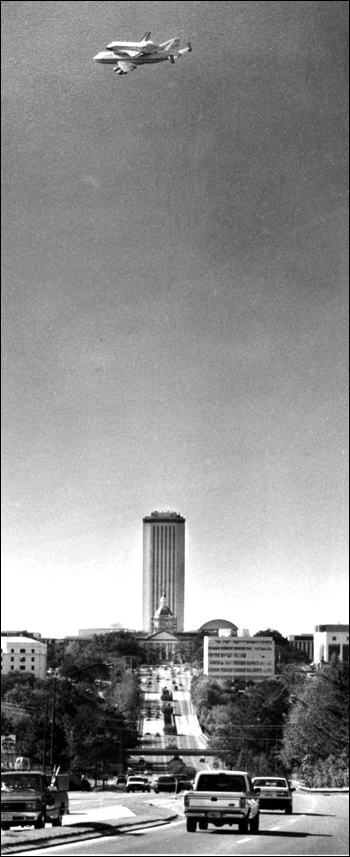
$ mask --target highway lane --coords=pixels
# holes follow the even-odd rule
[[[205,750],[206,743],[190,697],[190,689],[192,676],[190,672],[178,667],[171,669],[162,666],[142,675],[141,687],[144,695],[142,728],[143,730],[142,739],[145,750],[145,758],[156,766],[161,764],[165,767],[169,757],[153,757],[146,754],[147,742],[154,740],[157,746],[164,747],[171,744],[180,748],[194,747]],[[155,716],[161,712],[161,693],[164,686],[172,692],[177,736],[164,736],[164,726],[163,717]],[[184,763],[197,769],[207,768],[207,763],[199,763],[199,757],[186,757]]]
[[[277,812],[261,812],[261,830],[259,836],[240,835],[235,828],[224,827],[220,829],[209,827],[207,831],[198,831],[194,834],[187,834],[183,818],[165,826],[126,833],[111,837],[69,845],[40,849],[42,857],[59,857],[64,855],[76,857],[96,857],[100,855],[140,855],[187,856],[212,855],[216,857],[233,857],[240,854],[249,857],[312,857],[342,857],[349,854],[348,829],[348,795],[313,795],[296,793],[294,801],[295,812],[291,817]],[[24,852],[28,857],[39,852],[34,850]]]

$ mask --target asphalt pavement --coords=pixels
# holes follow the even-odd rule
[[[146,797],[142,795],[114,795],[110,792],[89,795],[76,793],[70,797],[70,814],[63,819],[63,826],[59,828],[48,826],[40,830],[35,830],[31,827],[25,828],[14,828],[9,831],[2,831],[1,840],[1,848],[2,854],[17,854],[19,850],[24,851],[36,847],[41,847],[45,844],[55,845],[70,841],[78,842],[108,836],[115,835],[141,827],[157,826],[168,823],[177,817],[177,804],[175,800],[163,800],[150,795]]]
[[[198,831],[194,834],[187,833],[184,820],[180,817],[163,826],[115,831],[102,838],[44,848],[40,852],[40,857],[85,857],[117,855],[136,857],[146,855],[160,855],[168,857],[197,857],[204,854],[213,857],[237,857],[241,855],[248,857],[314,857],[343,857],[348,854],[348,794],[330,794],[326,795],[303,793],[296,793],[294,797],[294,811],[292,816],[276,811],[261,813],[260,835],[240,834],[236,827],[216,828],[210,825],[207,831]],[[36,853],[32,846],[27,852],[27,857]],[[17,849],[16,857],[25,852]]]
[[[2,833],[2,853],[7,854],[35,853],[35,848],[40,848],[40,854],[112,854],[164,854],[194,855],[198,854],[229,855],[234,854],[275,855],[281,854],[302,855],[338,855],[348,854],[341,813],[347,814],[348,795],[339,796],[340,803],[330,789],[322,795],[310,790],[301,792],[299,783],[299,794],[295,794],[295,812],[291,818],[279,813],[261,813],[261,831],[259,837],[238,837],[235,829],[226,828],[197,832],[196,836],[185,833],[182,796],[165,795],[129,795],[119,792],[70,793],[70,815],[65,817],[61,828],[46,827],[42,830],[19,828]],[[163,748],[168,742],[177,744],[181,756],[181,749],[196,746],[205,752],[205,740],[190,702],[190,677],[185,675],[178,691],[174,692],[177,714],[178,735],[169,737],[160,734],[156,741]],[[151,700],[159,706],[161,687],[165,685],[172,689],[173,683],[170,674],[160,669],[160,680],[153,682],[151,687],[144,682],[145,708]],[[143,721],[143,734],[162,730],[162,719],[153,717]],[[207,768],[209,759],[199,763],[199,757],[186,757],[186,763],[201,768]],[[153,757],[155,761],[167,763],[167,757]]]

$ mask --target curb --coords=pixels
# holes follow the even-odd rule
[[[52,831],[52,835],[46,836],[42,835],[34,839],[18,840],[12,843],[3,843],[1,849],[1,854],[17,854],[19,849],[22,852],[36,848],[41,849],[49,846],[83,841],[95,838],[111,837],[126,833],[130,830],[135,830],[143,828],[148,828],[165,825],[178,818],[178,813],[173,813],[164,817],[144,819],[140,818],[113,825],[101,822],[99,829],[89,830],[87,826],[81,831],[77,828],[68,826],[60,829],[63,832],[59,835],[57,830]],[[47,833],[51,834],[51,829],[47,829]]]
[[[298,789],[300,791],[305,791],[309,793],[322,794],[327,794],[325,795],[334,794],[349,794],[349,787],[341,788],[317,788],[307,787],[299,784]]]

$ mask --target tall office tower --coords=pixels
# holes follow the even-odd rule
[[[152,628],[152,620],[158,608],[161,596],[165,595],[170,609],[177,621],[177,630],[182,632],[184,625],[184,585],[185,563],[185,519],[176,512],[155,512],[143,519],[143,630],[150,632]]]

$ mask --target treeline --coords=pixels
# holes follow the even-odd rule
[[[127,747],[135,747],[138,736],[138,720],[141,702],[138,675],[130,669],[142,661],[143,654],[138,642],[131,634],[113,633],[105,636],[97,636],[91,641],[76,641],[51,648],[48,654],[49,674],[44,681],[25,673],[13,673],[2,677],[2,734],[16,734],[16,754],[29,757],[33,764],[50,766],[51,762],[74,774],[85,774],[96,778],[125,765]]]
[[[349,785],[349,671],[348,664],[342,665],[335,663],[323,666],[311,679],[305,680],[291,696],[289,709],[283,734],[282,761],[310,787],[341,787]]]
[[[256,683],[239,681],[222,685],[206,676],[193,677],[191,695],[202,728],[208,738],[208,748],[216,760],[216,764],[237,769],[247,769],[254,775],[269,775],[284,774],[302,780],[308,787],[340,787],[348,785],[348,718],[349,682],[348,665],[333,663],[314,671],[307,670],[296,663],[284,662],[279,668],[274,679]]]

